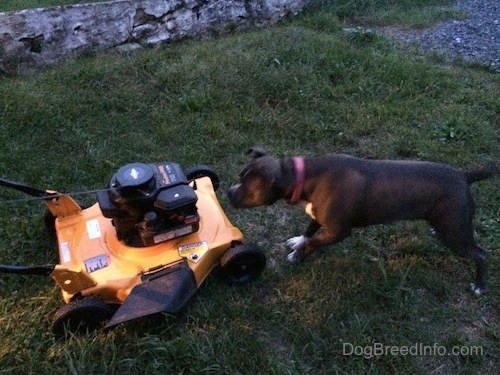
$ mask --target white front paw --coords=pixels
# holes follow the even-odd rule
[[[286,241],[286,246],[295,252],[302,249],[304,247],[305,243],[305,238],[302,234],[302,236],[298,236],[294,237],[291,238]],[[288,255],[291,256],[289,255],[294,254],[292,253]]]
[[[484,294],[485,294],[485,290],[479,286],[474,283],[472,283],[470,284],[471,290],[474,294],[474,295],[478,297]]]
[[[293,251],[287,255],[287,260],[292,263],[296,263],[300,261],[297,251]]]
[[[287,259],[288,261],[293,263],[297,263],[301,261],[303,257],[303,250],[305,246],[306,238],[303,236],[298,236],[290,238],[286,241],[286,245],[289,249],[293,251],[287,255]]]

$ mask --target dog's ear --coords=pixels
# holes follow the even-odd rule
[[[263,148],[257,147],[252,147],[246,151],[245,155],[249,156],[253,158],[258,158],[267,155],[267,153]]]

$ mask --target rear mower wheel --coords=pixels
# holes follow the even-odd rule
[[[84,297],[71,301],[55,312],[52,323],[52,330],[57,335],[63,335],[67,332],[75,333],[91,331],[99,328],[113,316],[115,309],[110,305],[95,297]]]
[[[217,191],[220,185],[220,178],[213,168],[205,165],[196,165],[186,169],[185,174],[188,180],[193,180],[197,178],[205,177],[209,177],[212,183],[214,191]]]
[[[220,261],[220,267],[221,275],[224,281],[231,285],[242,285],[257,279],[263,271],[266,264],[266,255],[258,245],[247,243],[234,246],[225,252]]]

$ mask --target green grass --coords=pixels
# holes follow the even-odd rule
[[[355,0],[335,2],[337,1],[324,0],[323,6],[334,12],[341,18],[346,17],[351,22],[358,22],[366,26],[385,26],[397,24],[409,28],[425,28],[438,22],[450,19],[462,19],[466,17],[466,12],[449,7],[456,1],[450,0],[444,0],[440,1],[430,0],[419,0],[415,1],[407,0]]]
[[[135,53],[95,55],[29,76],[0,79],[0,176],[39,187],[74,192],[102,188],[119,166],[132,161],[154,162],[169,160],[188,166],[201,163],[212,165],[223,179],[218,196],[230,219],[243,231],[248,241],[259,243],[268,253],[269,265],[260,279],[245,288],[230,288],[211,276],[179,317],[161,316],[122,326],[109,333],[98,332],[58,340],[50,332],[50,319],[63,302],[59,290],[49,278],[1,276],[0,283],[0,372],[7,374],[390,374],[497,374],[500,351],[499,305],[500,301],[500,196],[497,178],[477,183],[472,189],[478,205],[475,225],[478,242],[490,251],[490,294],[475,299],[468,290],[474,266],[456,258],[437,243],[424,223],[407,222],[356,230],[350,239],[318,251],[301,265],[289,265],[285,259],[284,239],[302,232],[308,219],[300,209],[282,204],[240,212],[230,207],[224,194],[245,162],[244,149],[259,144],[277,156],[310,155],[331,152],[345,152],[365,157],[435,160],[463,167],[500,159],[500,122],[499,75],[480,67],[462,64],[444,65],[434,56],[414,55],[377,36],[342,32],[347,19],[338,17],[338,6],[353,3],[346,1],[327,4],[278,26],[199,42],[195,41]],[[0,264],[42,264],[58,262],[55,246],[43,227],[43,204],[35,201],[11,201],[25,196],[4,188],[0,190]],[[345,356],[342,352],[345,343],[368,348],[376,343],[393,346],[438,345],[446,348],[480,346],[484,354],[452,356],[422,355]],[[360,1],[346,13],[369,25],[389,2],[377,2],[381,8],[364,10]],[[92,194],[79,197],[92,203],[96,199]],[[426,1],[411,12],[437,3]]]
[[[105,2],[110,0],[3,0],[0,4],[0,12],[6,12],[26,9],[37,8],[45,8],[55,6],[59,6],[76,4],[93,3]]]

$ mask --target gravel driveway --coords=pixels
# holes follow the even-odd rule
[[[443,53],[451,57],[460,57],[467,61],[476,62],[487,66],[496,71],[500,72],[500,0],[458,0],[453,6],[453,8],[465,10],[470,16],[463,20],[450,20],[439,24],[431,28],[420,31],[384,30],[388,34],[411,44],[419,46],[423,49]]]

